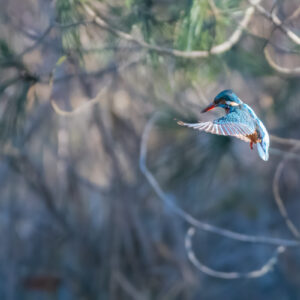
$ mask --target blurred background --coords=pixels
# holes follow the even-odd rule
[[[239,0],[125,0],[55,0],[0,0],[0,139],[1,143],[0,184],[0,299],[160,299],[300,299],[300,255],[297,247],[288,248],[264,276],[227,280],[204,273],[189,261],[184,238],[190,225],[166,202],[166,198],[194,218],[222,228],[249,235],[298,239],[300,202],[299,193],[300,85],[300,0],[255,1]],[[233,89],[242,100],[253,107],[272,135],[269,162],[260,159],[255,148],[252,152],[248,144],[236,139],[211,135],[178,126],[174,118],[189,121],[213,119],[225,113],[219,109],[203,115],[199,112],[223,89]],[[260,243],[244,243],[202,230],[197,230],[192,240],[195,257],[210,268],[224,272],[248,272],[261,268],[275,252],[277,246]],[[159,115],[145,139],[148,154],[144,162],[163,194],[159,196],[139,166],[140,147],[145,126],[157,111]],[[296,229],[290,231],[276,204],[284,202],[288,216]]]

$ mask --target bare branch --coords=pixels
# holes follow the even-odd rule
[[[297,18],[300,14],[300,6],[284,21],[286,22],[290,22]]]
[[[231,239],[243,242],[256,243],[266,244],[289,247],[294,246],[300,246],[300,241],[294,240],[289,240],[269,237],[248,235],[239,233],[218,227],[201,221],[196,219],[192,216],[184,211],[174,203],[172,199],[164,193],[160,186],[155,178],[149,170],[146,164],[147,154],[147,144],[151,130],[157,120],[161,117],[161,113],[157,113],[149,120],[144,130],[142,137],[140,151],[140,168],[141,170],[156,193],[158,197],[180,217],[188,223],[193,226],[202,230],[209,232]]]
[[[279,210],[281,215],[284,219],[286,223],[287,226],[295,238],[299,239],[300,237],[300,233],[296,226],[295,226],[293,222],[289,217],[283,201],[280,195],[279,186],[279,182],[280,176],[286,163],[291,157],[288,152],[286,155],[278,165],[276,169],[276,170],[273,181],[273,190],[274,198]],[[291,149],[294,150],[298,150],[300,147],[299,143]]]
[[[141,292],[137,290],[137,288],[133,286],[125,276],[120,272],[116,272],[116,276],[115,274],[116,279],[119,284],[123,289],[129,295],[131,299],[136,300],[145,300],[147,299]]]
[[[279,155],[283,156],[288,154],[288,156],[291,160],[291,158],[298,160],[300,160],[300,156],[292,151],[298,149],[296,148],[300,147],[300,140],[287,138],[282,138],[277,136],[271,135],[270,134],[270,138],[273,145],[274,141],[275,143],[286,146],[293,146],[293,148],[291,150],[287,151],[282,150],[272,147],[270,148],[270,152],[273,154]]]
[[[33,45],[27,48],[21,53],[20,52],[19,57],[21,57],[28,53],[32,51],[42,43],[47,36],[51,31],[53,27],[53,25],[52,24],[47,27],[47,28],[41,36],[37,38]]]
[[[293,32],[283,24],[283,22],[279,19],[275,13],[275,10],[272,11],[272,13],[269,12],[257,2],[253,0],[248,0],[249,3],[260,13],[275,24],[279,29],[289,37],[292,41],[298,45],[300,45],[300,37]]]
[[[261,14],[268,19],[282,32],[293,42],[298,45],[300,45],[300,37],[292,31],[285,25],[283,23],[278,17],[275,12],[275,9],[272,10],[272,12],[268,12],[264,7],[259,4],[261,3],[256,2],[253,0],[248,0],[249,3]],[[300,67],[293,68],[289,68],[283,67],[278,65],[271,56],[268,49],[267,44],[264,49],[264,54],[267,61],[272,68],[279,73],[280,73],[287,76],[299,76],[300,74]]]
[[[292,158],[298,161],[300,161],[300,155],[292,152],[280,150],[275,148],[270,148],[269,150],[271,154],[274,154],[280,156],[284,156],[288,153],[290,158]]]
[[[272,68],[276,71],[284,75],[291,76],[300,76],[300,67],[293,68],[293,69],[280,66],[274,61],[270,54],[268,50],[268,49],[267,45],[264,49],[264,54],[267,61]]]
[[[99,102],[107,91],[112,81],[110,77],[106,82],[104,87],[100,90],[96,96],[92,99],[79,106],[73,110],[69,111],[66,111],[60,108],[57,104],[53,98],[51,101],[51,105],[53,109],[57,114],[65,117],[74,116],[79,114],[84,110],[88,109],[92,107]],[[127,68],[135,65],[141,61],[141,57],[140,56],[136,57],[136,55],[133,60],[130,60],[123,64],[115,68],[115,72],[120,72]],[[53,87],[53,76],[50,81],[51,91]],[[55,68],[54,67],[53,73],[55,72]]]
[[[146,49],[155,51],[161,54],[169,55],[177,57],[188,58],[203,58],[207,57],[211,55],[216,55],[221,54],[231,49],[240,39],[242,35],[243,31],[248,25],[253,15],[255,10],[253,6],[246,9],[244,16],[240,23],[230,37],[226,41],[219,45],[212,47],[210,51],[203,50],[197,51],[183,51],[170,48],[161,47],[156,45],[149,44],[143,40],[138,39],[129,34],[115,28],[104,20],[99,16],[95,12],[91,7],[83,3],[82,5],[87,14],[93,19],[96,25],[120,38],[136,44]],[[255,4],[258,3],[262,0],[256,0]]]
[[[216,278],[225,279],[230,280],[228,279],[251,278],[256,278],[261,277],[265,275],[269,272],[273,270],[274,266],[277,262],[278,255],[282,253],[287,249],[283,246],[278,246],[274,254],[268,260],[260,269],[244,273],[238,272],[228,272],[218,271],[211,268],[200,262],[193,251],[192,238],[195,233],[195,227],[190,227],[187,232],[185,239],[185,246],[187,253],[189,259],[194,266],[199,270],[205,274]]]
[[[4,151],[0,153],[1,157],[6,159],[15,171],[22,175],[24,179],[28,185],[31,189],[42,197],[47,208],[51,214],[58,222],[58,223],[65,232],[72,236],[73,231],[62,212],[56,207],[52,192],[51,191],[46,184],[40,171],[31,161],[28,156],[25,152],[21,153],[18,149],[8,146]]]
[[[220,13],[220,12],[214,1],[215,0],[208,0],[209,5],[216,19],[219,17]]]
[[[104,95],[107,90],[109,85],[106,85],[103,89],[102,88],[96,96],[96,97],[81,105],[73,110],[69,111],[66,111],[60,108],[57,104],[53,98],[51,101],[51,105],[56,114],[66,117],[69,116],[79,115],[78,114],[82,113],[83,110],[88,109],[96,104],[100,101],[102,96]]]
[[[300,140],[287,138],[282,138],[274,135],[270,135],[270,138],[272,142],[275,142],[280,144],[287,145],[291,146],[300,145]]]

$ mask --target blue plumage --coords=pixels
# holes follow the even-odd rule
[[[221,107],[226,110],[226,115],[211,122],[201,122],[192,124],[179,121],[178,124],[201,130],[215,134],[222,135],[233,136],[250,143],[250,148],[253,149],[253,144],[257,144],[258,153],[263,160],[267,161],[269,157],[269,135],[263,123],[256,115],[252,108],[251,108],[246,104],[231,90],[224,90],[216,96],[212,104],[211,104],[201,112],[206,112],[217,107]]]

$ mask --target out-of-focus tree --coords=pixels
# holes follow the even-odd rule
[[[300,8],[297,0],[276,1],[262,0],[197,0],[173,1],[138,0],[114,1],[78,0],[34,1],[0,0],[3,9],[0,13],[0,140],[1,144],[0,181],[1,194],[0,233],[0,299],[122,299],[240,299],[243,290],[245,299],[296,299],[300,297],[298,273],[300,269],[298,222],[299,199],[299,142]],[[265,163],[243,143],[229,138],[198,133],[180,128],[174,119],[194,120],[214,117],[200,115],[201,110],[221,89],[231,88],[256,111],[270,131],[272,143],[269,162]]]

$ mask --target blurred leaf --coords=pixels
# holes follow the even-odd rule
[[[135,0],[125,0],[125,4],[127,8],[129,8],[133,5],[134,1]]]
[[[0,58],[5,58],[13,56],[13,52],[10,48],[5,40],[1,39],[0,40]]]
[[[226,53],[224,56],[229,67],[238,71],[244,74],[250,74],[253,76],[262,76],[270,74],[273,72],[269,65],[267,63],[263,55],[262,54],[258,55],[252,51],[253,52],[247,51],[239,47],[240,48],[235,48],[230,52]]]
[[[243,0],[229,0],[225,1],[221,0],[214,0],[215,5],[220,9],[223,10],[228,10],[233,9],[239,7]]]
[[[67,57],[68,56],[64,55],[60,57],[56,63],[56,66],[60,66],[67,58]]]
[[[209,49],[210,43],[212,40],[211,38],[214,34],[208,31],[213,28],[213,19],[210,12],[209,7],[208,1],[204,1],[194,0],[192,5],[191,5],[186,13],[182,16],[181,20],[177,23],[175,35],[175,47],[185,50],[192,50],[201,49],[205,50]]]
[[[80,15],[78,11],[77,6],[82,0],[57,0],[56,5],[57,18],[59,23],[66,28],[62,28],[62,44],[64,49],[68,51],[76,49],[79,49],[81,45],[80,40],[79,30],[76,24],[79,20]]]
[[[15,89],[15,94],[7,100],[3,107],[4,107],[4,111],[0,121],[0,139],[2,142],[8,139],[12,139],[14,143],[23,129],[25,114],[25,108],[27,96],[28,91],[31,85],[29,82],[24,81],[20,81],[19,85],[17,89]]]

